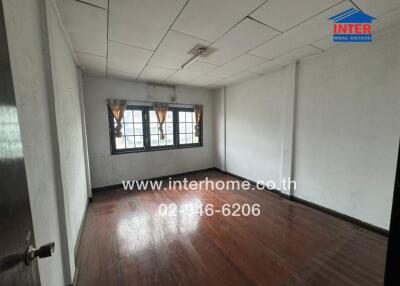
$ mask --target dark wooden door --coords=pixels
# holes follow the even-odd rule
[[[389,237],[389,241],[388,245],[386,266],[385,279],[385,286],[400,285],[400,272],[399,268],[400,264],[400,145],[399,148],[399,152],[398,156],[397,167],[394,190],[391,219]]]
[[[25,262],[25,257],[26,251],[29,245],[35,245],[27,183],[18,118],[18,111],[16,107],[12,78],[9,59],[7,45],[2,4],[0,0],[0,285],[40,285],[37,262],[33,261],[29,266]]]

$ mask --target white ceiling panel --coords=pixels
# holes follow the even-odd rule
[[[213,70],[206,75],[228,78],[240,72],[251,68],[259,65],[269,60],[267,60],[267,59],[251,55],[245,54],[229,62],[224,65]]]
[[[214,41],[226,32],[265,1],[263,0],[211,0],[190,0],[174,24],[172,29],[210,41]]]
[[[342,1],[343,0],[269,0],[254,12],[251,15],[251,17],[281,31],[285,31],[293,27],[326,9]]]
[[[221,79],[216,77],[205,75],[201,75],[201,76],[197,78],[193,81],[190,83],[197,86],[205,86],[210,85],[216,82],[221,80]]]
[[[217,83],[225,86],[234,84],[248,80],[257,77],[261,75],[254,73],[252,73],[247,71],[243,71],[229,78],[225,79],[220,82]]]
[[[373,23],[372,30],[373,33],[377,33],[381,31],[392,27],[400,24],[400,8],[398,8],[381,16],[377,18],[377,20]]]
[[[194,80],[200,76],[201,74],[202,73],[189,71],[185,69],[186,70],[180,70],[178,71],[166,80],[167,82],[174,83],[187,83]]]
[[[174,69],[162,67],[147,65],[142,72],[139,77],[140,80],[159,81],[164,81],[174,73],[178,70]]]
[[[157,46],[187,1],[185,0],[117,0],[115,1],[110,1],[109,14],[109,39],[112,40],[125,43],[144,48],[155,50]]]
[[[193,56],[188,53],[195,45],[200,44],[208,46],[210,42],[205,41],[174,31],[170,30],[167,34],[158,48],[151,59],[149,64],[159,66],[180,69],[182,64],[183,64]]]
[[[62,14],[62,18],[66,29],[70,37],[74,50],[79,52],[92,54],[100,56],[106,56],[107,52],[107,11],[103,9],[94,7],[77,1],[62,1],[59,8]]]
[[[211,47],[218,49],[203,60],[204,61],[216,64],[221,65],[234,58],[239,56],[254,47],[280,34],[279,32],[249,18],[245,18],[245,19],[215,42]]]
[[[362,11],[374,17],[377,17],[382,15],[383,14],[400,7],[400,0],[352,0],[356,3],[355,4],[359,6]]]
[[[79,1],[90,4],[91,5],[92,5],[106,9],[108,8],[108,0],[79,0]]]
[[[301,48],[290,53],[270,61],[266,63],[249,70],[251,72],[261,74],[265,74],[273,70],[283,66],[293,61],[298,60],[305,57],[320,53],[323,52],[319,49],[315,48],[311,46],[307,46],[302,48]]]
[[[85,75],[94,76],[105,77],[106,75],[106,58],[89,54],[80,53],[74,52],[75,57],[78,59],[79,65]]]
[[[109,79],[110,78],[114,79],[129,80],[136,80],[138,76],[138,74],[134,73],[128,73],[111,69],[109,67],[107,74]]]
[[[204,59],[200,58],[186,67],[184,69],[192,72],[202,73],[200,74],[206,73],[212,70],[218,66],[216,65],[200,61]]]
[[[148,50],[119,43],[109,41],[108,66],[108,68],[117,71],[119,71],[131,74],[139,74],[142,70],[151,56],[153,52]]]
[[[333,31],[333,24],[328,19],[328,18],[353,6],[349,1],[344,1],[307,21],[300,25],[253,49],[250,53],[251,54],[267,58],[275,58],[294,50],[328,37]]]

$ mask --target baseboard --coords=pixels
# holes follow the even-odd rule
[[[176,173],[174,174],[151,178],[140,180],[137,181],[156,181],[167,180],[170,178],[176,178],[178,177],[185,176],[202,172],[211,171],[218,171],[218,169],[214,167],[210,167],[212,168],[209,168],[197,170],[181,173]],[[104,186],[100,187],[92,188],[92,193],[94,194],[99,192],[108,190],[119,189],[123,187],[122,182],[121,184],[117,184]]]
[[[80,245],[82,233],[86,220],[87,212],[88,208],[89,198],[88,201],[86,203],[84,214],[82,219],[78,233],[77,238],[75,242],[74,253],[74,258],[76,262],[77,254],[78,250]]]
[[[340,219],[348,222],[363,228],[374,232],[387,237],[389,233],[389,231],[385,229],[372,225],[368,223],[347,215],[328,208],[322,206],[308,201],[294,196],[292,198],[293,201],[304,205],[317,210],[331,215]]]
[[[264,185],[264,189],[280,196],[291,201],[301,204],[319,211],[326,213],[335,217],[353,224],[376,233],[386,237],[388,237],[389,231],[385,229],[372,225],[368,223],[339,212],[333,210],[311,202],[302,199],[295,196],[290,195],[283,193],[280,191],[275,189],[271,189],[265,186]],[[225,171],[215,168],[220,172],[228,175],[243,181],[247,181],[253,185],[256,185],[256,182],[247,179],[241,176]]]
[[[245,178],[236,174],[221,170],[222,169],[214,168],[220,172],[233,177],[240,180],[244,181],[248,181],[251,185],[256,186],[257,186],[257,184],[256,182]],[[284,194],[280,191],[276,189],[272,189],[267,187],[268,186],[263,185],[262,188],[264,190],[271,192],[280,196],[286,196],[286,194]]]

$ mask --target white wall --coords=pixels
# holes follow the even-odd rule
[[[17,103],[28,184],[35,239],[37,246],[51,241],[55,241],[55,251],[52,258],[38,260],[41,281],[42,285],[65,285],[69,281],[64,270],[62,256],[63,250],[62,246],[66,244],[66,240],[59,214],[63,211],[59,204],[61,185],[58,156],[55,147],[57,143],[56,130],[54,122],[54,108],[52,99],[51,82],[49,78],[50,71],[46,24],[45,3],[41,0],[26,0],[22,1],[4,0],[3,3],[14,86],[15,95]]]
[[[299,61],[295,77],[295,100],[291,110],[284,100],[293,88],[293,76],[288,76],[288,67],[254,79],[228,87],[226,93],[226,157],[227,171],[252,180],[279,180],[279,173],[284,174],[284,165],[292,166],[297,188],[293,195],[388,230],[390,218],[400,127],[400,31],[397,29],[377,36],[371,44],[348,45]],[[290,145],[284,137],[293,135],[293,154],[285,159],[285,148]],[[285,122],[289,122],[294,115],[294,126],[291,134]],[[216,157],[224,157],[220,148],[216,148]],[[223,138],[221,129],[216,128],[219,138]],[[220,90],[215,95],[221,100]]]
[[[214,117],[213,135],[214,153],[214,166],[221,170],[225,171],[225,88],[219,88],[221,89],[212,90],[213,107]]]
[[[118,80],[109,80],[94,78],[84,78],[83,83],[85,102],[89,151],[92,185],[98,187],[116,184],[120,184],[122,180],[149,178],[214,167],[213,126],[212,98],[210,91],[201,88],[177,87],[177,96],[176,103],[187,104],[204,104],[203,129],[203,147],[124,154],[110,156],[110,150],[109,129],[107,107],[107,98],[134,100],[147,100],[147,85],[143,83]]]
[[[378,226],[388,229],[390,217],[400,129],[400,31],[396,31],[376,38],[371,44],[344,47],[300,62],[298,77],[298,98],[295,146],[295,176],[298,182],[296,196],[305,199]]]
[[[283,119],[282,113],[284,101],[285,89],[286,69],[282,69],[274,73],[256,78],[236,85],[231,86],[226,88],[226,171],[256,181],[262,180],[265,182],[269,180],[274,180],[279,181],[280,177],[282,129]]]
[[[82,124],[78,78],[81,75],[77,71],[67,40],[62,30],[61,23],[56,8],[49,0],[47,13],[52,73],[55,103],[56,119],[59,148],[61,173],[65,208],[68,240],[68,246],[72,279],[75,271],[75,266],[74,255],[80,227],[84,217],[88,196],[87,191],[85,167],[85,160],[83,139]]]

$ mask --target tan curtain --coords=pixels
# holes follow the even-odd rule
[[[165,137],[163,127],[164,124],[166,119],[166,115],[168,110],[168,106],[164,104],[156,104],[154,107],[154,108],[157,118],[159,124],[160,138],[160,139],[164,139]]]
[[[194,108],[195,118],[196,122],[195,127],[195,136],[198,137],[200,136],[200,123],[203,111],[203,109],[202,105],[195,105]]]
[[[122,137],[122,120],[124,116],[124,112],[126,108],[126,102],[121,100],[109,100],[109,106],[112,113],[113,117],[116,121],[117,122],[117,126],[115,128],[115,136],[118,137]]]

